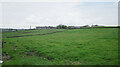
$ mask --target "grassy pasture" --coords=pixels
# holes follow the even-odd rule
[[[11,32],[4,32],[3,35],[3,41],[5,41],[8,43],[4,44],[3,53],[3,58],[4,62],[3,65],[117,65],[118,63],[118,29],[116,28],[99,28],[97,29],[77,29],[67,30],[61,29],[43,30],[34,30]],[[33,34],[40,34],[53,32],[56,31],[65,31],[46,35],[38,35],[21,37],[13,38],[5,38],[8,36],[26,35]],[[30,32],[28,33],[23,33],[25,32]]]

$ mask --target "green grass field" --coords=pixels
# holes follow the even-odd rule
[[[5,45],[4,43],[3,54],[3,61],[4,61],[3,65],[117,65],[118,63],[118,29],[116,28],[99,28],[97,29],[78,29],[66,30],[62,29],[42,30],[31,30],[25,31],[7,32],[3,32],[3,41],[6,41]],[[20,35],[32,35],[34,36],[28,36],[12,38],[7,38],[5,37],[12,36],[17,36]],[[64,31],[46,35],[34,35],[36,34],[42,34],[54,32],[57,31]],[[28,33],[25,33],[26,32]]]

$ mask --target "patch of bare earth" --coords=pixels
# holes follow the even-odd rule
[[[27,51],[23,53],[27,56],[23,56],[23,58],[25,58],[29,56],[34,56],[42,58],[46,60],[52,60],[53,58],[43,56],[34,52],[35,51]]]
[[[3,61],[6,61],[11,59],[12,57],[9,56],[8,53],[3,53],[2,58]]]

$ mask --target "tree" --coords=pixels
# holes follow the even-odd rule
[[[67,27],[68,26],[64,25],[61,24],[57,26],[57,29],[67,29]]]
[[[89,26],[90,25],[86,25],[82,27],[88,28]]]

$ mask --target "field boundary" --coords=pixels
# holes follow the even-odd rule
[[[5,38],[14,38],[21,37],[30,36],[41,35],[45,35],[52,34],[60,32],[65,32],[63,31],[55,31],[53,32],[41,34],[30,35],[26,35],[16,36],[9,36]]]

